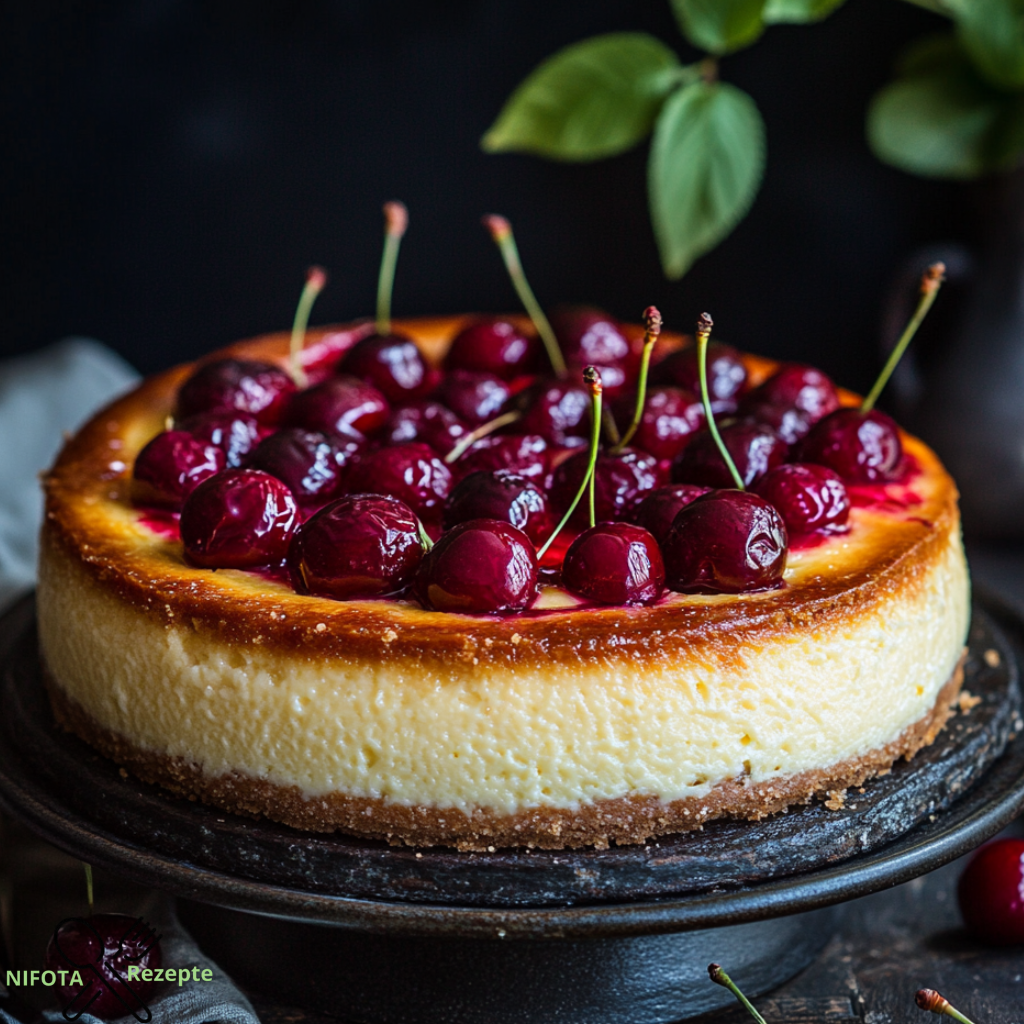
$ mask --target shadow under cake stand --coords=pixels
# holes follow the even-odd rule
[[[505,851],[481,853],[410,849],[338,835],[310,835],[267,821],[254,821],[185,800],[121,774],[117,766],[55,726],[43,692],[32,599],[25,599],[0,620],[0,804],[41,836],[77,857],[178,897],[178,913],[202,948],[244,987],[290,1004],[318,1009],[352,1021],[386,1024],[650,1024],[692,1017],[728,1003],[730,995],[707,980],[706,964],[718,960],[755,996],[777,986],[807,966],[834,932],[839,903],[918,876],[972,849],[1008,823],[1024,806],[1024,758],[1018,678],[1024,644],[1024,621],[994,596],[976,596],[964,687],[981,701],[966,714],[957,714],[932,746],[847,798],[839,811],[817,803],[759,822],[712,822],[700,831],[602,851]]]

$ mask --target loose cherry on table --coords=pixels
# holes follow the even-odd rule
[[[461,370],[493,374],[507,381],[535,371],[540,356],[541,346],[538,336],[521,329],[511,321],[499,318],[477,319],[465,327],[454,338],[444,360],[444,368],[448,371]]]
[[[789,447],[776,432],[766,425],[739,421],[720,428],[721,439],[733,460],[745,487],[749,487],[786,458]],[[672,465],[673,482],[699,484],[712,487],[734,487],[734,481],[712,434],[705,431],[696,435],[686,446]]]
[[[178,509],[189,494],[201,483],[226,467],[226,457],[223,451],[212,443],[183,430],[173,430],[160,433],[144,446],[136,458],[133,469],[132,496],[136,503]]]
[[[507,614],[522,611],[533,602],[537,594],[538,568],[534,545],[525,534],[506,522],[490,519],[479,519],[461,523],[443,535],[423,557],[415,581],[415,591],[422,605],[427,609],[450,612]]]
[[[479,471],[465,476],[454,488],[446,503],[444,517],[444,529],[450,529],[462,522],[478,519],[494,519],[508,522],[526,534],[535,544],[539,544],[550,530],[552,525],[546,496],[540,488],[525,477],[506,470],[498,470],[493,472]]]
[[[709,492],[710,488],[701,485],[683,484],[661,486],[648,493],[636,507],[632,516],[632,521],[651,533],[659,544],[663,544],[678,511],[697,498]]]
[[[562,584],[573,594],[601,604],[614,605],[645,605],[655,602],[664,591],[665,569],[661,553],[654,537],[643,527],[623,522],[598,523],[585,530],[574,539],[564,558],[561,573]]]
[[[573,382],[549,379],[534,384],[513,396],[507,404],[507,408],[521,411],[522,415],[516,426],[517,432],[539,435],[552,445],[559,447],[572,447],[585,445],[589,429],[590,396],[586,388]]]
[[[707,363],[708,389],[714,412],[720,413],[733,411],[747,381],[748,372],[738,351],[731,346],[712,341],[708,346]],[[700,387],[697,353],[696,348],[687,348],[671,353],[652,368],[650,381],[654,385],[669,385],[699,393]]]
[[[846,527],[851,503],[845,487],[838,474],[824,466],[797,463],[778,466],[763,477],[755,486],[756,492],[775,507],[784,520],[790,538],[819,533],[836,533]]]
[[[314,501],[322,504],[339,493],[344,469],[363,445],[353,439],[299,428],[283,428],[263,440],[245,461],[245,467],[267,472],[285,483],[298,501],[305,504]]]
[[[496,417],[511,395],[508,384],[494,373],[457,369],[447,373],[437,388],[436,398],[463,420],[475,427]]]
[[[70,919],[60,924],[46,947],[44,969],[69,977],[77,971],[83,980],[82,986],[58,983],[57,987],[65,1013],[72,1020],[86,1012],[106,1020],[136,1015],[141,1020],[156,983],[141,977],[142,970],[152,971],[162,966],[162,953],[158,937],[140,919],[120,914],[94,914],[88,917]],[[129,967],[139,967],[138,977],[134,970],[129,978]]]
[[[222,472],[200,484],[183,504],[180,528],[187,561],[206,568],[243,568],[279,564],[284,560],[299,521],[296,501],[288,487],[275,477],[258,470],[236,469]]]
[[[251,415],[262,424],[273,426],[279,422],[289,400],[296,390],[295,383],[281,367],[261,361],[228,358],[201,364],[180,387],[177,396],[176,418],[186,418],[200,413],[219,412],[238,412]]]
[[[963,871],[958,886],[958,903],[966,926],[980,941],[995,945],[1024,944],[1024,839],[1003,837],[980,848]]]
[[[284,425],[356,437],[371,436],[386,425],[390,412],[390,406],[384,395],[374,386],[355,377],[335,376],[296,394],[289,403],[283,419]]]
[[[646,494],[663,482],[657,459],[635,448],[626,448],[618,452],[603,452],[598,455],[594,471],[595,514],[598,521],[625,519]],[[572,502],[586,476],[590,457],[588,451],[579,451],[574,453],[556,468],[550,492],[552,506],[558,514],[564,513]],[[588,525],[589,502],[581,501],[576,507],[570,522],[580,527]]]
[[[675,458],[704,423],[705,419],[700,397],[694,393],[677,387],[662,386],[648,389],[640,420],[631,441],[635,446],[660,460],[671,460]],[[630,423],[634,413],[635,399],[631,396],[621,398],[613,404],[616,422],[621,425]]]
[[[426,443],[440,455],[447,454],[459,440],[468,433],[469,428],[451,409],[437,401],[428,400],[417,402],[394,409],[382,434],[389,444],[400,444],[415,441]]]
[[[855,408],[842,408],[826,416],[816,424],[797,447],[797,455],[801,462],[815,463],[832,469],[848,483],[863,484],[892,482],[901,478],[904,470],[903,450],[898,427],[890,417],[875,409],[865,412]]]
[[[477,441],[457,460],[450,467],[457,476],[461,478],[473,472],[484,471],[508,470],[542,486],[550,473],[551,463],[551,449],[547,441],[538,434],[492,434]]]
[[[764,499],[748,491],[725,489],[712,491],[692,501],[679,511],[662,547],[666,570],[666,584],[672,590],[685,593],[715,592],[736,593],[773,588],[780,585],[785,567],[788,541],[785,525],[777,510]]]
[[[246,414],[223,411],[193,415],[177,422],[175,428],[189,433],[220,448],[225,454],[228,468],[238,467],[246,455],[255,448],[258,443],[271,432],[271,428],[260,425],[254,417]]]
[[[420,442],[411,442],[361,453],[354,459],[347,472],[346,488],[350,494],[377,493],[390,494],[404,502],[424,521],[435,522],[441,518],[445,501],[452,487],[452,472],[428,444]]]
[[[393,497],[376,494],[360,494],[345,497],[326,505],[301,526],[293,539],[288,555],[288,563],[294,586],[299,593],[345,600],[391,596],[403,592],[412,580],[423,554],[418,522],[414,513],[405,503]]]

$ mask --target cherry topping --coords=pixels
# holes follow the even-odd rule
[[[340,492],[343,469],[360,449],[360,443],[352,439],[299,428],[284,428],[262,441],[245,462],[246,467],[267,472],[285,483],[299,502],[306,504],[312,501],[322,504]]]
[[[875,409],[865,412],[855,408],[842,408],[826,416],[814,426],[797,448],[800,461],[823,465],[833,470],[849,483],[864,484],[892,481],[900,478],[904,468],[903,451],[898,428],[893,420],[885,414]]]
[[[445,455],[468,432],[468,428],[457,415],[438,401],[420,401],[394,410],[383,433],[390,444],[400,444],[412,441],[420,441],[430,445],[438,454]]]
[[[460,523],[476,519],[492,519],[506,521],[525,533],[535,544],[540,543],[551,527],[546,496],[536,485],[524,477],[505,470],[499,470],[492,472],[474,472],[463,478],[456,486],[449,497],[445,507],[444,528],[449,529]]]
[[[256,419],[246,414],[226,412],[211,412],[189,417],[175,424],[175,429],[182,430],[221,449],[226,454],[227,466],[233,468],[239,466],[246,455],[270,432],[270,428],[260,426]]]
[[[473,427],[495,418],[510,396],[509,386],[503,380],[492,373],[459,369],[448,372],[437,389],[436,398]]]
[[[656,601],[664,589],[665,571],[661,553],[654,537],[643,527],[621,522],[599,524],[584,531],[571,544],[563,561],[561,579],[565,588],[576,595],[601,604],[616,605],[645,605]]]
[[[75,971],[82,978],[82,985],[56,983],[66,1016],[72,1020],[85,1013],[107,1020],[135,1015],[138,1020],[147,1020],[145,1004],[157,985],[153,980],[142,980],[142,971],[151,972],[162,966],[162,953],[158,936],[141,919],[121,914],[98,914],[83,918],[72,918],[61,923],[47,945],[43,967],[69,982]],[[129,967],[140,969],[129,976]]]
[[[981,847],[969,862],[961,875],[958,887],[958,902],[965,924],[974,935],[985,943],[996,945],[1012,945],[1024,943],[1024,838],[1001,838]]]
[[[809,423],[813,424],[839,407],[839,399],[837,389],[829,377],[818,369],[802,364],[793,363],[784,365],[748,395],[753,401],[779,404],[797,409],[804,414]]]
[[[588,365],[594,365],[600,372],[605,393],[614,396],[636,378],[640,360],[639,354],[624,332],[620,323],[602,310],[581,306],[557,308],[552,314],[551,323],[568,367],[577,371]]]
[[[385,495],[361,494],[342,498],[325,506],[300,527],[292,542],[287,558],[297,592],[342,600],[390,596],[402,592],[411,581],[423,554],[416,516],[404,502]]]
[[[417,596],[425,608],[441,611],[472,613],[510,613],[522,611],[532,603],[537,593],[538,568],[535,550],[528,537],[509,523],[491,519],[479,519],[461,523],[443,535],[422,559],[415,582]]]
[[[768,426],[776,432],[788,445],[793,446],[809,432],[811,424],[806,415],[794,406],[756,398],[755,392],[747,396],[740,404],[739,413],[743,420]]]
[[[846,488],[838,475],[827,467],[810,464],[786,464],[777,467],[764,476],[755,487],[756,492],[772,504],[783,518],[790,537],[816,533],[832,533],[841,531],[847,523],[850,503]]]
[[[639,448],[660,460],[673,460],[704,423],[704,414],[700,398],[696,394],[679,388],[663,386],[649,389],[639,423],[631,441]],[[616,421],[620,424],[629,423],[634,411],[634,398],[619,398],[614,407]]]
[[[371,435],[386,424],[390,411],[389,405],[383,394],[372,385],[355,377],[335,376],[296,394],[289,404],[284,419],[285,425],[356,437]]]
[[[688,484],[674,484],[656,488],[647,494],[635,509],[632,518],[633,522],[650,532],[659,544],[663,544],[676,515],[680,509],[702,495],[708,493],[710,489],[704,486]]]
[[[193,564],[208,568],[246,568],[283,562],[298,522],[297,506],[292,493],[284,483],[267,473],[250,469],[225,470],[207,480],[193,491],[183,506],[180,527],[187,560]]]
[[[338,366],[338,372],[365,380],[375,387],[392,403],[401,403],[424,397],[437,384],[438,374],[427,365],[415,343],[407,337],[395,334],[375,334],[359,340],[342,358]]]
[[[201,364],[182,385],[178,391],[176,417],[184,418],[200,413],[220,411],[233,411],[249,414],[263,424],[274,425],[279,422],[286,404],[297,388],[283,368],[261,361],[228,358]]]
[[[712,341],[708,346],[707,361],[707,381],[713,409],[716,413],[733,411],[747,380],[747,371],[738,351],[730,345]],[[673,352],[651,369],[651,382],[656,385],[671,385],[696,393],[700,392],[700,384],[697,351],[695,346]]]
[[[588,391],[578,384],[555,380],[546,380],[530,386],[512,397],[507,408],[521,410],[523,414],[516,426],[517,431],[539,435],[551,444],[561,447],[572,447],[584,445],[589,431],[589,415],[591,400]]]
[[[444,360],[444,368],[449,371],[460,370],[489,373],[507,380],[532,372],[536,366],[540,352],[540,343],[537,337],[522,330],[510,321],[498,318],[476,320],[464,328],[455,336]]]
[[[657,462],[652,456],[633,448],[626,448],[619,452],[599,454],[596,461],[594,487],[595,515],[598,521],[627,519],[639,501],[662,482]],[[568,509],[586,475],[589,463],[589,454],[586,450],[574,453],[557,467],[551,489],[551,500],[554,508],[560,515]],[[589,502],[579,502],[569,522],[581,527],[589,524]]]
[[[509,470],[539,485],[543,483],[550,471],[550,450],[547,440],[536,434],[489,435],[474,443],[451,467],[461,477],[477,471]]]
[[[720,429],[721,438],[734,462],[744,484],[747,488],[770,470],[785,461],[788,445],[768,426],[746,422],[735,422]],[[674,482],[701,484],[712,487],[729,487],[735,484],[711,432],[701,432],[690,441],[673,465],[672,476]]]
[[[777,510],[762,498],[748,491],[726,489],[713,491],[692,501],[679,511],[662,547],[668,588],[684,593],[711,592],[737,593],[777,587],[781,582],[786,560],[788,542],[785,525]]]
[[[160,433],[144,446],[136,458],[133,470],[132,496],[135,503],[179,508],[186,497],[202,482],[225,468],[226,456],[220,448],[183,430],[172,430]]]
[[[350,494],[377,493],[388,494],[406,503],[422,520],[434,522],[441,518],[444,502],[452,487],[452,472],[427,444],[420,442],[411,442],[361,453],[353,462],[347,474],[346,487]]]

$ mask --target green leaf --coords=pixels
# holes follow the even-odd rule
[[[767,24],[780,23],[806,23],[822,20],[842,4],[845,0],[767,0],[762,17]]]
[[[697,82],[676,91],[665,104],[655,126],[649,164],[649,194],[652,218],[665,273],[670,278],[680,278],[697,258],[717,245],[734,227],[750,207],[762,179],[765,153],[764,126],[754,101],[745,93],[726,83]]]
[[[1024,0],[955,0],[950,6],[963,44],[981,74],[998,88],[1013,90],[1024,87]]]
[[[1006,140],[1012,138],[1012,124],[1006,120],[1009,98],[993,89],[977,75],[962,47],[949,35],[943,39],[931,38],[916,45],[902,61],[903,77],[883,88],[872,101],[868,111],[867,136],[874,153],[882,160],[911,173],[929,177],[972,178],[1002,166],[1007,159]]]
[[[750,45],[761,35],[765,27],[762,15],[766,0],[671,0],[673,11],[684,35],[695,46],[717,55],[728,53]]]
[[[557,159],[575,161],[595,160],[628,150],[647,135],[665,95],[677,84],[683,71],[674,52],[652,36],[642,33],[613,33],[587,39],[567,47],[545,60],[518,86],[480,143],[487,152],[512,151],[530,152]]]

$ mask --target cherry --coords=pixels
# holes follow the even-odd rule
[[[423,554],[417,517],[406,504],[394,497],[372,494],[360,494],[342,498],[325,506],[300,527],[291,544],[288,560],[295,589],[300,593],[345,600],[390,596],[402,592],[411,581]]]
[[[704,486],[688,484],[674,484],[656,488],[645,496],[633,512],[632,519],[634,523],[650,532],[659,544],[663,544],[676,515],[680,509],[702,495],[708,493],[710,489]]]
[[[833,470],[849,483],[859,484],[882,483],[899,479],[904,469],[903,450],[898,427],[890,417],[875,409],[866,412],[850,407],[837,410],[815,424],[796,450],[800,461],[823,465]]]
[[[747,382],[747,370],[738,351],[731,346],[717,342],[711,342],[708,347],[707,366],[708,388],[714,413],[733,412],[736,403]],[[670,385],[699,393],[700,387],[697,353],[696,347],[674,351],[651,369],[651,382],[656,385]]]
[[[743,399],[738,410],[742,419],[748,422],[757,423],[771,428],[791,447],[799,442],[810,431],[811,423],[806,414],[793,406],[758,398],[755,391]]]
[[[575,447],[585,444],[589,428],[590,395],[586,389],[578,384],[550,379],[532,385],[512,397],[506,408],[522,410],[522,416],[516,425],[517,431],[539,435],[551,444],[561,447]]]
[[[559,307],[552,313],[551,323],[569,369],[580,370],[587,365],[595,365],[600,372],[605,393],[612,397],[636,379],[640,359],[639,354],[624,332],[620,323],[602,310],[590,307]]]
[[[343,356],[338,365],[338,372],[362,379],[375,387],[392,403],[402,403],[425,397],[435,386],[439,375],[428,366],[415,343],[406,336],[389,333],[369,335],[360,340]]]
[[[202,482],[225,468],[226,456],[220,448],[183,430],[172,430],[160,433],[144,446],[135,459],[133,471],[132,496],[135,503],[179,508],[186,497]]]
[[[507,380],[532,372],[536,366],[540,352],[540,342],[536,335],[527,333],[510,321],[499,318],[476,319],[460,331],[453,340],[444,360],[444,368],[449,371],[460,370],[488,373]]]
[[[436,392],[437,399],[449,408],[463,420],[474,427],[495,418],[510,396],[509,386],[502,379],[492,373],[457,369],[446,374]]]
[[[240,465],[244,457],[270,432],[270,428],[261,426],[255,418],[245,414],[223,411],[193,415],[175,424],[175,429],[182,430],[221,449],[225,454],[228,467],[236,467]]]
[[[145,1019],[145,1004],[156,987],[155,981],[141,979],[142,970],[153,971],[162,966],[162,954],[159,939],[146,924],[137,918],[119,914],[95,914],[85,918],[72,918],[61,923],[49,941],[44,958],[44,969],[64,975],[67,981],[77,970],[82,980],[81,986],[58,982],[56,986],[66,1015],[72,1020],[85,1013],[108,1020],[134,1015],[140,1020]]]
[[[777,587],[781,582],[786,560],[788,542],[785,525],[777,510],[762,498],[748,491],[725,489],[712,491],[692,501],[679,511],[662,547],[668,588],[684,593],[709,592],[738,593]]]
[[[535,544],[539,543],[551,528],[547,499],[539,487],[524,477],[505,470],[499,470],[492,472],[474,472],[464,477],[453,490],[446,503],[444,518],[444,529],[449,529],[460,523],[476,519],[492,519],[506,521],[525,533]]]
[[[245,467],[266,472],[284,482],[298,501],[307,504],[314,501],[321,504],[335,496],[340,491],[343,470],[361,448],[360,443],[352,439],[299,428],[284,428],[262,441],[246,460]]]
[[[601,521],[626,519],[641,499],[661,483],[657,459],[632,447],[616,453],[600,453],[596,460],[594,487],[596,520]],[[588,470],[589,453],[584,450],[574,453],[556,468],[550,494],[553,507],[561,515],[572,502]],[[581,527],[589,525],[589,502],[581,501],[576,507],[570,522]]]
[[[842,531],[848,520],[850,503],[846,488],[837,473],[823,466],[796,463],[778,466],[763,477],[755,487],[756,492],[772,504],[783,518],[790,537],[819,533],[833,533]]]
[[[548,442],[538,434],[489,435],[474,443],[451,467],[460,477],[479,471],[507,470],[526,478],[539,486],[545,481],[550,471],[551,454]]]
[[[767,472],[784,461],[787,454],[787,444],[768,426],[746,422],[735,422],[720,429],[721,439],[733,460],[745,487],[749,487]],[[731,487],[734,481],[711,432],[701,432],[692,439],[673,463],[672,476],[674,482],[700,484],[712,487]]]
[[[792,407],[804,414],[808,422],[812,424],[839,408],[839,397],[836,387],[828,376],[816,368],[802,364],[790,363],[783,366],[749,394],[749,398],[758,403],[762,402]]]
[[[400,444],[412,441],[420,441],[430,445],[439,455],[447,454],[458,441],[467,434],[468,428],[457,415],[440,402],[429,400],[410,404],[394,410],[383,433],[389,444]]]
[[[279,422],[289,400],[296,390],[295,384],[283,369],[273,364],[252,360],[228,358],[201,364],[180,387],[177,396],[176,418],[185,418],[199,413],[234,411],[251,415],[261,423],[273,426]]]
[[[370,436],[386,424],[391,409],[384,395],[372,385],[355,377],[335,376],[296,394],[289,404],[284,417],[284,425],[356,437]]]
[[[601,523],[582,532],[571,544],[564,558],[561,573],[562,585],[574,594],[601,604],[616,605],[645,605],[656,601],[664,589],[665,571],[661,553],[655,539],[646,529],[628,522]]]
[[[994,945],[1012,945],[1024,943],[1024,838],[1002,838],[989,843],[979,849],[968,863],[960,878],[957,893],[960,910],[967,928],[981,941]]]
[[[532,603],[537,594],[538,568],[535,550],[528,537],[509,523],[491,519],[478,519],[461,523],[443,535],[422,559],[415,581],[417,597],[425,608],[440,611],[472,613],[512,613],[522,611]]]
[[[267,473],[251,469],[225,470],[207,480],[193,491],[182,508],[180,529],[187,560],[192,564],[208,568],[246,568],[283,562],[298,522],[298,512],[294,496],[284,483]]]
[[[440,519],[444,503],[451,489],[452,472],[427,444],[420,442],[410,442],[362,453],[353,462],[347,474],[346,486],[349,494],[380,493],[391,495],[403,501],[422,519],[432,521]]]
[[[704,424],[704,414],[700,398],[692,392],[678,388],[662,386],[648,390],[640,420],[631,441],[637,447],[661,460],[673,460],[686,445],[692,436]],[[616,422],[629,423],[634,411],[634,398],[619,398],[614,406]]]

